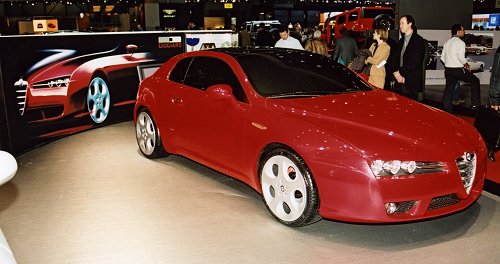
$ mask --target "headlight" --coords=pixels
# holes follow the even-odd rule
[[[386,161],[382,160],[376,160],[371,162],[370,167],[372,171],[375,176],[386,176],[399,175],[418,174],[427,173],[444,172],[444,164],[440,162],[428,162],[412,161],[390,160]]]

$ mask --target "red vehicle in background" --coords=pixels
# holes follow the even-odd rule
[[[327,19],[325,23],[327,32],[327,43],[330,43],[332,37],[330,32],[331,28],[327,26],[330,25],[330,20],[335,20],[334,33],[335,40],[341,37],[340,30],[344,27],[348,29],[359,45],[363,45],[367,37],[366,33],[380,26],[385,27],[390,29],[394,29],[394,20],[395,16],[394,11],[391,7],[373,6],[367,6],[365,7],[357,7],[351,10],[339,14],[332,18]]]

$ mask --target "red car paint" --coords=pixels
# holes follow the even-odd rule
[[[294,150],[305,162],[310,169],[317,185],[320,199],[319,211],[322,217],[336,220],[360,222],[401,222],[431,218],[463,210],[479,198],[483,188],[486,171],[486,148],[480,136],[473,127],[457,117],[390,92],[376,89],[368,91],[303,98],[277,99],[263,97],[257,93],[243,70],[235,59],[223,52],[211,51],[200,51],[179,55],[169,60],[157,71],[141,83],[134,113],[135,122],[139,109],[148,109],[159,129],[163,146],[167,152],[184,156],[244,182],[257,191],[262,192],[259,181],[258,168],[264,150],[277,142]],[[196,89],[169,80],[172,68],[182,59],[191,56],[203,56],[214,57],[224,61],[230,66],[244,89],[248,102],[215,99],[210,96],[214,91]],[[376,159],[414,160],[444,163],[444,171],[432,173],[386,177],[375,176],[369,164]],[[456,160],[465,152],[474,152],[477,156],[476,174],[470,193],[466,192],[458,172]],[[408,212],[400,214],[387,214],[384,203],[411,201],[416,203]],[[454,193],[459,200],[456,204],[436,209],[427,209],[432,199],[438,199]]]

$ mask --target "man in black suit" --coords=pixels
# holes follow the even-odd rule
[[[267,30],[264,23],[262,22],[259,24],[259,28],[256,35],[255,45],[258,46],[274,46],[275,42],[273,39],[272,34],[271,32]]]
[[[423,38],[417,34],[414,18],[409,15],[405,15],[400,18],[400,30],[403,36],[399,41],[397,52],[395,55],[393,63],[393,74],[398,85],[395,91],[412,99],[417,100],[419,92],[423,91],[424,84],[423,73],[423,64],[425,48],[425,43]]]

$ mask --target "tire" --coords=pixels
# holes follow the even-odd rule
[[[481,50],[477,49],[475,52],[476,55],[480,55],[481,54]]]
[[[153,119],[148,112],[143,108],[139,113],[137,119],[135,126],[136,126],[136,137],[139,148],[142,154],[149,159],[153,159],[165,156],[168,154],[163,148],[160,136],[160,132]]]
[[[262,191],[262,197],[266,207],[273,217],[283,224],[293,227],[305,226],[321,220],[319,213],[319,196],[315,182],[309,169],[303,160],[295,153],[283,148],[279,148],[268,152],[263,158],[259,170],[259,175]]]
[[[479,71],[482,72],[484,71],[484,66],[482,65],[480,65]]]
[[[90,114],[91,119],[96,123],[102,123],[106,119],[109,114],[110,106],[111,103],[109,90],[108,85],[105,80],[100,77],[94,77],[91,81],[88,88],[87,99],[87,108]]]

